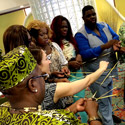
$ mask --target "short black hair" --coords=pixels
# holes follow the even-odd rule
[[[93,9],[94,9],[94,7],[90,5],[86,5],[88,6],[84,6],[84,8],[82,10],[82,16],[84,16],[86,11]]]

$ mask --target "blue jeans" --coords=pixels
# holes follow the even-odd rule
[[[109,98],[106,98],[98,100],[99,107],[99,111],[102,116],[103,125],[114,125],[112,115],[112,97],[107,97]],[[112,80],[111,83],[110,83],[105,87],[101,86],[97,83],[92,84],[90,87],[90,89],[93,94],[97,91],[95,98],[96,97],[97,98],[104,94],[108,91],[112,89]],[[107,94],[103,96],[111,95],[113,93],[111,92],[110,92]]]

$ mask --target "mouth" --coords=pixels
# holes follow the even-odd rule
[[[63,35],[67,35],[67,31],[65,31],[64,30]]]
[[[48,38],[46,41],[45,39],[45,43],[48,43],[49,42]]]
[[[97,21],[94,19],[90,21],[93,23],[95,23]]]

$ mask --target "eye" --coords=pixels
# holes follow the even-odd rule
[[[43,36],[43,34],[39,34],[39,36]]]

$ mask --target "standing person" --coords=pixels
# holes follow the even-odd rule
[[[117,61],[115,57],[115,54],[112,48],[114,44],[118,44],[119,42],[119,36],[105,23],[97,23],[96,20],[96,15],[95,11],[93,7],[89,5],[86,5],[82,10],[82,17],[84,21],[84,24],[80,30],[76,33],[75,38],[77,42],[79,51],[81,55],[83,60],[86,61],[86,62],[83,67],[85,72],[93,72],[98,68],[100,60],[105,60],[110,62],[108,69],[110,69],[115,65]],[[103,125],[113,125],[113,119],[115,117],[115,120],[117,118],[117,121],[115,122],[120,122],[122,121],[118,118],[114,116],[114,114],[112,118],[112,98],[110,97],[108,98],[99,100],[98,102],[99,104],[99,110],[102,116],[103,120]],[[102,85],[102,82],[107,75],[109,70],[104,73],[103,74],[94,84],[89,87],[94,95],[96,91],[96,97],[100,97],[102,95],[112,89],[112,83],[113,85],[112,77],[108,77],[104,82]],[[117,69],[115,68],[110,75],[117,75]],[[110,95],[112,93],[107,93],[107,95]]]
[[[54,42],[50,42],[52,41],[50,39],[52,35],[52,31],[46,23],[39,20],[34,20],[32,21],[28,24],[27,29],[29,30],[30,34],[32,37],[33,41],[36,45],[37,46],[41,47],[45,52],[46,50],[47,57],[52,63],[50,65],[50,71],[52,72],[59,71],[57,72],[62,72],[68,75],[70,74],[70,72],[67,66],[67,62],[68,63],[64,56],[62,51],[60,47]],[[58,83],[60,81],[66,81],[66,82],[69,80],[62,79],[58,79]]]
[[[83,74],[81,68],[80,69],[82,61],[81,55],[78,52],[77,45],[75,40],[73,36],[72,30],[70,24],[70,22],[64,17],[60,15],[58,16],[56,16],[53,20],[51,24],[51,29],[53,30],[52,41],[56,42],[61,48],[66,59],[67,59],[69,68],[71,72],[71,74],[68,80],[71,81],[73,81],[78,80],[83,78]],[[79,99],[78,97],[83,97],[84,99],[85,95],[85,90],[82,90],[82,91],[76,94],[75,93],[74,100],[75,101]],[[78,113],[80,114],[82,122],[84,121],[84,122],[86,121],[87,123],[87,117],[85,113],[86,112],[82,112]],[[75,73],[72,73],[73,72]]]
[[[120,63],[125,63],[125,22],[122,22],[124,23],[120,26],[119,33],[119,38],[121,41],[121,46],[119,51],[120,51],[119,55],[120,57],[119,61],[120,59]]]

